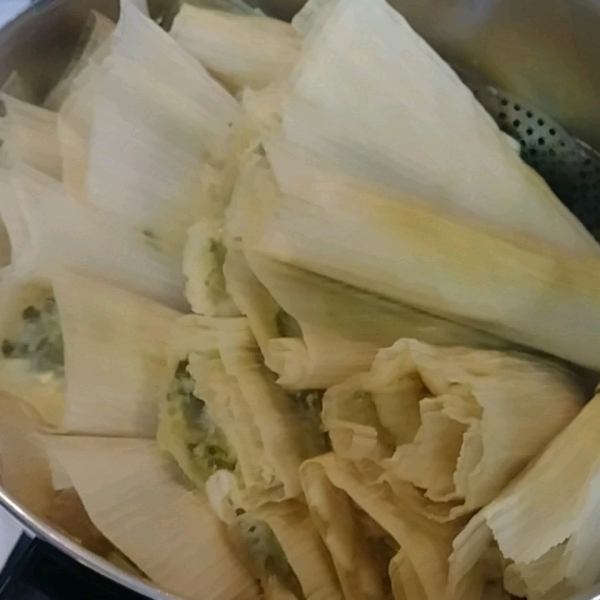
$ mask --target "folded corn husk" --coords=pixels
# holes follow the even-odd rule
[[[542,178],[523,162],[490,117],[459,78],[384,0],[342,0],[334,3],[316,3],[315,16],[308,18],[308,39],[299,62],[291,77],[293,88],[284,104],[282,133],[286,141],[301,145],[320,164],[338,168],[375,183],[381,183],[415,195],[434,206],[451,206],[501,228],[535,235],[539,238],[585,254],[598,254],[598,246],[584,228],[553,194]]]
[[[600,396],[596,396],[581,412],[569,426],[554,439],[538,459],[493,502],[476,515],[454,542],[454,552],[450,562],[450,592],[461,598],[481,598],[481,583],[479,558],[494,541],[508,564],[505,575],[505,587],[510,593],[534,599],[564,597],[576,591],[586,590],[600,579],[597,559],[598,547],[597,538],[594,534],[599,516],[596,489],[599,465],[596,429],[600,413]]]
[[[47,446],[66,469],[91,519],[101,532],[159,586],[179,596],[200,600],[258,600],[259,595],[252,579],[233,555],[224,530],[211,511],[204,494],[187,490],[173,470],[161,457],[155,442],[147,440],[63,437],[46,438]]]
[[[316,34],[327,20],[331,10],[337,5],[339,0],[308,0],[297,14],[292,18],[292,25],[303,38],[303,49],[306,50],[307,45],[311,42],[311,38]]]
[[[303,488],[313,523],[331,554],[342,588],[346,600],[385,600],[388,596],[385,582],[387,571],[387,565],[378,559],[377,555],[370,551],[368,537],[358,521],[355,508],[346,493],[334,486],[328,479],[326,469],[319,461],[307,461],[302,466],[300,472]]]
[[[22,161],[56,179],[60,181],[62,174],[62,165],[57,126],[57,117],[56,113],[41,107],[22,101],[3,93],[0,98],[6,109],[6,116],[0,119],[0,136],[3,140],[11,161]]]
[[[286,313],[279,304],[286,304],[285,298],[278,303],[263,284],[273,289],[274,283],[255,263],[252,269],[243,250],[243,235],[260,204],[256,202],[261,191],[254,187],[253,175],[260,176],[262,170],[253,170],[253,161],[249,160],[242,168],[232,202],[227,212],[227,227],[228,249],[224,267],[224,275],[228,291],[240,310],[247,316],[269,368],[279,375],[278,384],[290,389],[324,389],[354,373],[368,368],[377,349],[368,343],[350,341],[324,327],[303,321],[299,324],[294,314]],[[294,331],[287,331],[281,320],[290,318],[295,321]],[[262,180],[266,196],[273,191],[272,182],[267,179]],[[262,282],[257,278],[256,274],[262,277]]]
[[[45,520],[58,530],[83,547],[100,556],[107,556],[114,551],[114,547],[91,522],[75,489],[71,487],[56,493],[52,502],[44,514]]]
[[[342,600],[342,596],[331,560],[312,523],[306,507],[298,501],[290,500],[280,503],[267,505],[255,511],[238,516],[229,526],[229,534],[250,573],[261,582],[266,598],[274,600]]]
[[[86,199],[85,183],[89,156],[89,143],[93,114],[93,103],[100,74],[98,65],[91,59],[90,64],[77,76],[68,95],[62,104],[58,116],[57,126],[61,152],[63,169],[62,179],[73,201],[83,203]]]
[[[5,356],[0,360],[0,388],[21,398],[32,405],[48,425],[65,432],[74,433],[153,437],[156,431],[158,402],[163,395],[166,376],[166,347],[169,331],[179,314],[154,302],[94,279],[63,270],[54,272],[51,277],[4,282],[0,295],[1,338],[16,345],[22,337],[25,318],[24,309],[31,306],[43,312],[47,299],[54,298],[59,320],[56,331],[43,330],[43,334],[51,341],[56,334],[64,345],[64,358],[53,357],[51,365],[42,364],[38,366],[27,357],[9,358]]]
[[[162,402],[158,438],[161,446],[172,454],[190,479],[200,486],[206,485],[219,513],[225,515],[237,506],[247,509],[268,502],[297,496],[300,492],[298,469],[302,461],[312,454],[315,438],[322,436],[320,430],[312,431],[302,423],[303,413],[277,384],[263,365],[258,346],[245,319],[211,319],[189,315],[182,318],[174,331],[169,376],[172,381],[181,363],[194,380],[194,396],[204,402],[207,415],[213,423],[220,427],[236,459],[233,471],[220,470],[207,480],[210,473],[199,472],[188,444],[190,422],[169,397]]]
[[[448,559],[452,549],[452,540],[465,524],[461,521],[442,523],[430,519],[430,502],[423,498],[409,483],[391,484],[381,480],[382,470],[372,463],[364,462],[353,463],[329,453],[310,462],[321,465],[327,478],[333,486],[342,492],[379,527],[378,535],[385,535],[382,540],[389,551],[398,551],[398,547],[402,549],[405,558],[411,566],[414,579],[422,586],[424,597],[431,600],[442,597],[447,585]],[[341,528],[344,513],[330,512],[331,530]],[[377,571],[389,561],[383,552]],[[364,562],[360,574],[364,576],[368,571]],[[336,556],[340,556],[342,549],[338,547]],[[344,533],[351,533],[344,527]],[[375,558],[375,554],[371,552],[371,557]],[[397,589],[401,585],[396,581]],[[327,514],[320,510],[321,515]]]
[[[183,308],[186,304],[181,292],[183,281],[178,264],[151,246],[145,238],[126,229],[113,215],[94,208],[72,204],[64,187],[53,179],[23,164],[18,164],[1,178],[0,184],[6,185],[6,192],[0,195],[0,215],[7,229],[13,263],[4,271],[5,276],[21,280],[31,277],[49,277],[56,268],[65,267],[77,269],[91,275],[100,277],[123,288],[156,300],[176,308]]]
[[[202,63],[210,72],[234,93],[246,87],[261,89],[275,81],[280,81],[288,76],[295,64],[299,54],[300,40],[293,28],[287,23],[259,15],[239,15],[203,9],[184,3],[173,24],[171,35],[183,48]]]
[[[44,101],[44,106],[49,109],[58,112],[69,95],[73,92],[80,74],[87,68],[91,61],[97,62],[108,53],[110,45],[110,38],[116,25],[109,19],[96,11],[92,11],[83,30],[70,62],[60,80]]]
[[[356,342],[350,341],[326,329],[313,326],[304,322],[301,324],[302,338],[292,337],[281,337],[270,340],[268,348],[268,366],[279,375],[278,383],[288,389],[326,389],[354,374],[368,369],[377,351],[375,346],[367,342]]]
[[[73,200],[83,203],[86,199],[85,180],[88,166],[89,144],[93,115],[94,100],[101,71],[99,66],[112,52],[114,24],[108,22],[100,15],[93,13],[90,19],[93,29],[80,60],[74,63],[71,70],[52,92],[47,101],[58,110],[58,132],[61,148],[63,168],[63,181]]]
[[[352,377],[347,382],[326,391],[323,406],[323,421],[330,434],[334,449],[340,455],[354,460],[367,459],[377,460],[396,477],[423,489],[427,497],[436,502],[457,502],[450,512],[450,517],[470,512],[492,501],[511,479],[560,431],[570,423],[584,405],[584,395],[579,380],[562,366],[523,355],[461,348],[446,348],[431,346],[412,340],[400,340],[393,347],[379,351],[369,372]]]
[[[202,66],[180,49],[168,35],[128,3],[124,3],[121,18],[114,33],[111,56],[103,62],[101,75],[96,90],[86,186],[88,202],[117,213],[133,228],[140,229],[166,250],[180,252],[184,245],[186,228],[198,219],[203,162],[209,158],[216,161],[224,159],[224,149],[231,125],[239,113],[237,102],[206,73]]]
[[[20,74],[15,71],[13,71],[9,76],[1,87],[0,91],[12,97],[25,102],[32,103],[36,103],[36,96],[31,88],[26,81],[22,78]]]
[[[438,344],[461,344],[485,347],[502,347],[508,344],[495,337],[369,293],[272,259],[264,253],[254,250],[264,242],[262,229],[271,214],[277,214],[279,204],[284,201],[273,180],[272,174],[259,162],[251,162],[244,167],[227,214],[227,224],[229,237],[225,271],[228,290],[243,313],[247,314],[269,367],[281,376],[280,383],[295,388],[310,388],[329,387],[357,371],[366,370],[378,349],[393,343],[400,337],[413,337]],[[276,325],[279,306],[300,324],[304,340],[281,340]],[[334,340],[338,351],[330,352],[326,346]],[[306,302],[306,289],[311,290],[311,302]]]
[[[296,162],[295,188],[299,197],[283,196],[272,212],[265,211],[253,244],[253,251],[290,265],[438,314],[448,316],[514,342],[529,346],[591,368],[598,368],[598,311],[594,300],[599,283],[597,259],[584,259],[525,238],[506,233],[501,237],[469,222],[457,220],[419,204],[410,197],[370,187],[345,177],[326,173]]]
[[[35,515],[41,518],[51,505],[54,497],[54,489],[44,450],[35,438],[35,432],[40,420],[31,410],[27,404],[20,402],[18,398],[3,392],[0,395],[0,484],[5,492],[9,494]]]
[[[233,128],[230,153],[222,168],[216,168],[208,164],[204,165],[203,185],[201,195],[200,221],[188,230],[188,239],[183,258],[183,270],[187,280],[186,295],[195,313],[213,316],[236,316],[241,313],[249,317],[263,354],[267,356],[266,342],[269,337],[264,329],[269,327],[266,321],[271,320],[274,303],[249,271],[243,255],[239,253],[239,240],[246,223],[241,210],[235,206],[241,202],[239,196],[245,194],[243,184],[244,174],[260,158],[259,149],[261,136],[275,127],[274,116],[280,97],[277,85],[258,92],[246,89],[242,96],[242,115]]]

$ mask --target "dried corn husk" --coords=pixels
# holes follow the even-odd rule
[[[311,462],[321,464],[327,477],[333,486],[346,494],[381,530],[380,534],[385,536],[385,544],[391,550],[401,548],[424,592],[424,597],[431,600],[442,597],[447,585],[448,559],[452,549],[452,541],[463,525],[462,521],[442,523],[430,519],[431,510],[430,503],[409,484],[391,484],[380,479],[383,471],[373,463],[365,461],[353,463],[331,454],[316,458]],[[333,512],[332,521],[342,517]]]
[[[56,179],[61,181],[62,171],[62,165],[57,126],[57,117],[56,113],[41,107],[21,101],[3,92],[0,98],[6,109],[6,116],[0,119],[0,136],[3,140],[11,161],[22,161]]]
[[[54,454],[68,472],[92,521],[104,535],[159,586],[175,594],[194,600],[257,600],[259,596],[252,580],[232,554],[223,529],[201,493],[189,491],[181,482],[169,464],[162,459],[155,442],[148,440],[64,437],[54,436],[46,441],[49,451]]]
[[[21,402],[18,398],[3,392],[0,395],[0,484],[5,492],[38,517],[43,517],[53,501],[55,495],[44,449],[35,436],[39,420],[27,404]]]
[[[44,103],[45,107],[56,112],[60,111],[64,102],[77,86],[79,75],[87,68],[91,61],[98,63],[110,50],[110,38],[116,25],[109,19],[96,11],[92,11],[80,36],[79,42],[67,67],[61,79],[47,97]]]
[[[321,388],[338,383],[351,374],[366,369],[379,348],[407,335],[435,343],[456,343],[458,339],[464,344],[487,347],[505,346],[506,342],[494,337],[368,293],[280,262],[253,251],[254,239],[261,241],[261,218],[271,212],[276,213],[278,203],[282,201],[270,172],[258,161],[245,164],[228,212],[229,249],[225,264],[225,274],[229,291],[240,308],[249,318],[269,367],[281,376],[280,383],[293,388]],[[304,339],[279,339],[276,323],[278,311],[278,305],[299,323]],[[329,345],[335,340],[337,351],[330,351]],[[312,301],[306,302],[306,290],[310,290]]]
[[[197,59],[218,79],[234,92],[246,88],[261,89],[275,81],[280,81],[287,77],[294,66],[299,54],[300,40],[293,28],[287,23],[259,15],[242,15],[204,9],[184,3],[172,26],[171,35],[184,49]]]
[[[272,259],[438,314],[448,316],[514,342],[529,346],[591,368],[599,367],[597,356],[598,324],[595,288],[599,287],[597,259],[584,259],[522,237],[492,233],[481,227],[429,209],[405,195],[395,195],[344,177],[325,173],[298,163],[295,177],[304,184],[296,187],[299,197],[283,196],[274,210],[264,212],[252,250]]]
[[[334,3],[317,3],[314,17],[309,17],[308,38],[298,64],[291,76],[292,90],[284,104],[282,131],[286,141],[302,146],[320,164],[338,168],[375,183],[380,183],[414,195],[431,205],[453,207],[500,228],[528,234],[583,254],[598,254],[598,245],[532,169],[523,163],[505,136],[455,73],[410,27],[403,17],[383,0],[342,0]]]
[[[224,160],[230,126],[240,113],[237,102],[207,74],[201,65],[185,54],[167,34],[128,3],[124,3],[120,20],[114,33],[111,56],[103,62],[100,79],[97,83],[86,186],[88,202],[119,214],[130,227],[144,231],[168,252],[180,253],[184,244],[186,229],[199,218],[198,191],[201,187],[204,160]]]
[[[49,277],[56,268],[66,267],[78,269],[90,275],[97,276],[126,289],[177,308],[183,308],[186,304],[181,292],[183,281],[178,264],[151,246],[146,238],[128,231],[113,215],[94,208],[72,204],[64,187],[53,179],[23,164],[18,164],[12,169],[6,178],[7,192],[0,197],[0,213],[8,231],[13,264],[5,271],[5,275],[21,280],[31,277]]]
[[[375,346],[366,342],[352,342],[328,330],[303,323],[301,326],[302,338],[292,337],[282,337],[270,340],[267,354],[269,367],[279,375],[278,383],[285,388],[298,390],[309,389],[325,389],[357,373],[368,370],[377,351]]]
[[[324,398],[323,422],[330,433],[334,449],[338,454],[356,460],[367,458],[378,460],[396,477],[423,489],[427,497],[436,502],[459,502],[451,511],[450,516],[472,511],[489,503],[554,436],[572,421],[584,404],[584,393],[577,378],[560,365],[523,355],[471,349],[434,347],[412,340],[399,340],[394,346],[379,352],[369,372],[352,377],[347,382],[329,389]]]
[[[100,66],[91,60],[89,65],[80,73],[74,81],[69,94],[62,104],[58,116],[57,127],[61,150],[63,170],[62,179],[73,201],[83,203],[86,199],[86,191],[85,184],[89,155],[89,143],[93,114],[93,104],[100,73]]]
[[[512,594],[517,592],[535,600],[549,598],[584,590],[600,580],[600,573],[596,559],[598,547],[595,524],[598,519],[598,509],[595,490],[599,464],[596,428],[600,413],[600,396],[595,396],[569,426],[557,436],[523,474],[504,490],[500,496],[476,515],[454,542],[454,553],[451,559],[450,592],[464,591],[464,597],[477,598],[481,588],[473,590],[476,571],[482,567],[477,563],[486,549],[495,541],[504,559],[511,565],[506,570],[505,585]]]
[[[324,466],[318,461],[307,461],[302,466],[300,472],[303,488],[313,523],[330,553],[338,575],[346,600],[385,600],[388,596],[385,581],[387,565],[378,560],[377,556],[369,551],[368,538],[358,522],[355,508],[345,492],[335,487],[329,480]]]
[[[290,500],[280,503],[267,505],[249,513],[236,517],[229,527],[229,535],[251,574],[261,582],[267,598],[274,600],[342,600],[343,596],[329,555],[312,523],[305,505],[297,501]]]
[[[292,25],[299,33],[303,39],[303,49],[306,50],[307,45],[326,21],[332,9],[338,4],[338,0],[308,0],[292,20]]]
[[[263,364],[257,344],[245,319],[210,319],[190,315],[181,319],[173,335],[169,378],[173,378],[181,361],[188,361],[186,368],[195,383],[194,395],[205,403],[205,409],[212,421],[221,428],[227,441],[237,458],[233,472],[217,475],[217,482],[222,481],[225,488],[221,490],[221,483],[207,483],[206,475],[195,469],[193,458],[184,441],[188,425],[182,414],[166,401],[162,403],[160,424],[158,436],[161,447],[171,452],[186,474],[199,486],[209,485],[211,497],[219,507],[222,503],[249,508],[268,502],[297,496],[301,491],[297,471],[302,461],[309,456],[313,447],[313,437],[321,435],[320,431],[310,431],[302,425],[302,413],[295,409],[292,399],[277,385]]]
[[[54,498],[44,515],[46,521],[78,544],[100,556],[106,556],[113,551],[114,547],[91,522],[75,489],[71,487],[56,493]]]
[[[169,329],[180,314],[144,298],[94,279],[64,270],[53,273],[51,278],[37,278],[5,283],[1,295],[1,339],[15,340],[19,338],[23,310],[30,306],[41,308],[50,296],[55,299],[58,312],[60,331],[64,345],[64,375],[58,362],[54,370],[44,368],[37,372],[28,358],[3,358],[0,362],[0,387],[30,403],[40,414],[47,424],[65,432],[74,433],[153,437],[156,431],[158,402],[163,395],[166,376],[166,347]]]
[[[30,87],[21,76],[14,70],[9,76],[1,87],[0,91],[15,98],[24,102],[35,103],[36,99],[35,95]]]

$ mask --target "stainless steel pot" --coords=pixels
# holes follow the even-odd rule
[[[445,58],[454,64],[476,70],[488,83],[528,99],[567,128],[572,134],[600,150],[600,0],[389,0],[404,14],[415,29]],[[119,0],[32,0],[33,6],[0,31],[0,85],[14,69],[19,72],[37,100],[42,100],[64,68],[90,10],[97,10],[116,20]],[[33,534],[51,543],[86,566],[131,589],[156,600],[175,598],[123,572],[97,556],[83,549],[36,517],[11,491],[0,487],[0,504],[10,512]],[[262,0],[261,7],[268,13],[281,18],[290,18],[306,0]],[[152,17],[166,16],[172,11],[176,0],[149,0]],[[571,600],[600,600],[599,588]]]

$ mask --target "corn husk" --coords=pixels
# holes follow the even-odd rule
[[[100,75],[100,66],[94,61],[92,56],[89,64],[75,79],[69,94],[62,103],[58,116],[57,126],[62,158],[63,170],[62,179],[72,198],[75,202],[82,203],[86,201],[86,191],[85,184],[89,155],[89,143],[93,114],[93,105],[97,86]]]
[[[388,597],[385,582],[387,565],[378,560],[377,556],[369,551],[368,537],[358,521],[356,511],[347,495],[330,482],[325,469],[319,461],[307,461],[302,466],[300,471],[303,488],[313,523],[330,553],[346,600],[384,600]]]
[[[210,600],[258,600],[258,594],[252,580],[231,552],[225,533],[200,492],[189,491],[180,481],[170,465],[163,460],[155,442],[148,440],[64,437],[54,436],[46,441],[49,449],[63,465],[69,474],[91,519],[101,532],[159,586],[170,592],[189,599]]]
[[[594,298],[598,268],[596,258],[583,259],[527,238],[489,232],[480,226],[431,210],[403,195],[393,195],[338,175],[326,174],[297,163],[297,173],[304,186],[296,191],[301,198],[285,195],[275,210],[264,213],[259,234],[255,235],[254,250],[275,260],[441,315],[472,325],[513,342],[541,350],[590,368],[597,368],[597,318]],[[543,323],[538,317],[544,313]]]
[[[427,597],[414,569],[402,550],[400,550],[396,556],[390,562],[389,569],[389,573],[394,600],[423,600]]]
[[[577,378],[560,365],[519,354],[505,354],[493,351],[435,347],[411,340],[399,340],[393,347],[379,351],[368,373],[356,375],[344,383],[328,390],[323,402],[323,421],[330,434],[334,449],[339,455],[356,460],[369,458],[380,462],[399,479],[411,482],[424,491],[427,497],[436,502],[459,502],[450,512],[450,516],[468,513],[489,503],[554,436],[572,421],[584,405],[584,393]]]
[[[577,220],[554,195],[541,177],[522,161],[491,118],[453,71],[410,27],[403,17],[383,0],[344,0],[324,7],[325,17],[313,30],[314,38],[303,49],[301,58],[291,77],[293,88],[284,106],[282,131],[286,141],[300,145],[320,164],[338,168],[375,183],[380,183],[414,195],[433,206],[452,207],[500,228],[533,235],[541,239],[584,254],[598,254],[598,246]]]
[[[173,334],[169,379],[173,379],[177,366],[183,359],[188,361],[187,369],[195,382],[194,395],[205,402],[207,414],[223,430],[225,437],[237,456],[237,463],[233,473],[226,474],[226,490],[213,483],[215,503],[251,508],[264,503],[297,496],[300,492],[298,469],[302,461],[310,455],[314,435],[321,435],[320,431],[310,432],[302,426],[301,415],[295,408],[291,398],[277,385],[263,364],[257,344],[245,319],[210,319],[190,315],[182,318]],[[169,408],[168,402],[163,401],[158,436],[161,447],[171,452],[188,477],[201,487],[207,484],[205,478],[195,470],[189,451],[183,443],[185,422],[179,413]]]
[[[77,86],[78,77],[92,61],[97,62],[109,52],[110,44],[110,38],[116,25],[109,19],[96,11],[92,11],[82,32],[78,44],[68,65],[61,79],[50,93],[44,102],[44,106],[49,109],[58,112],[67,98]]]
[[[214,127],[221,127],[221,118],[229,122],[235,120],[239,115],[239,104],[207,71],[201,64],[186,52],[164,31],[151,20],[146,17],[129,1],[124,1],[121,5],[121,12],[111,45],[111,56],[115,59],[126,59],[136,64],[138,68],[161,81],[168,87],[195,101],[202,107],[202,111],[211,114],[215,120]]]
[[[90,275],[100,277],[114,284],[176,308],[184,308],[186,304],[181,292],[183,281],[178,264],[151,246],[147,239],[128,230],[112,215],[93,208],[72,203],[64,186],[47,176],[23,164],[15,166],[4,180],[8,190],[0,199],[0,214],[7,228],[12,258],[12,265],[5,271],[6,275],[21,280],[31,277],[49,277],[55,269],[63,267],[78,269]]]
[[[57,493],[44,515],[45,520],[55,528],[83,547],[100,556],[106,556],[113,551],[114,547],[91,522],[75,489],[71,487]]]
[[[251,574],[261,582],[266,597],[275,600],[331,600],[343,598],[330,557],[311,521],[310,516],[305,506],[297,501],[289,500],[285,502],[267,505],[255,511],[237,517],[229,527],[229,535]]]
[[[245,503],[239,496],[252,499],[261,495],[260,484],[263,479],[263,468],[260,460],[256,458],[257,453],[262,458],[262,448],[254,426],[238,428],[237,423],[252,422],[252,416],[245,404],[237,383],[228,377],[219,353],[219,323],[222,330],[221,335],[227,337],[237,330],[245,330],[244,319],[211,320],[185,315],[172,331],[168,370],[169,383],[175,377],[180,361],[188,361],[187,371],[193,376],[191,367],[195,356],[198,362],[205,356],[213,356],[210,365],[211,377],[204,382],[205,387],[213,386],[220,390],[221,394],[212,394],[219,402],[207,402],[205,409],[213,422],[222,427],[227,441],[234,449],[237,461],[235,474],[231,476],[235,490],[235,504]],[[200,488],[204,488],[206,481],[204,474],[198,470],[186,441],[187,433],[190,426],[180,408],[172,406],[172,400],[165,395],[160,407],[159,427],[157,436],[160,447],[172,455],[187,477]],[[209,394],[195,390],[194,394],[205,402]],[[261,486],[268,489],[268,485]]]
[[[375,346],[366,342],[352,342],[328,330],[308,325],[302,324],[302,338],[290,337],[281,337],[270,340],[268,350],[268,363],[271,369],[279,375],[278,383],[285,388],[298,390],[309,389],[325,389],[359,372],[368,370],[377,351]]]
[[[93,13],[87,25],[93,28],[81,58],[73,64],[72,68],[52,92],[47,101],[58,110],[58,132],[61,148],[63,167],[63,181],[74,201],[83,203],[86,199],[85,183],[89,154],[89,140],[91,133],[94,101],[101,70],[100,65],[112,52],[114,24],[105,20],[102,16]]]
[[[402,548],[404,555],[412,567],[414,576],[423,588],[425,599],[441,598],[447,587],[448,559],[452,549],[452,541],[464,524],[460,521],[441,523],[428,518],[431,513],[430,504],[414,487],[407,483],[393,484],[381,480],[382,470],[373,463],[367,461],[353,463],[331,454],[327,454],[312,461],[322,465],[326,475],[333,486],[347,495],[355,505],[369,517],[379,528],[379,535],[384,535],[384,543],[390,550]],[[337,519],[337,514],[333,514],[332,519]]]
[[[199,8],[184,3],[172,26],[171,35],[184,49],[197,59],[218,79],[232,91],[236,92],[244,88],[261,89],[275,81],[280,81],[288,76],[294,66],[299,54],[300,40],[293,28],[289,24],[263,16],[256,15],[241,15]]]
[[[4,93],[0,95],[0,100],[6,108],[6,116],[0,120],[0,136],[3,140],[12,161],[22,161],[56,179],[60,181],[62,174],[62,165],[57,127],[57,114],[41,107],[19,100]]]
[[[229,244],[224,267],[224,275],[228,292],[240,311],[247,319],[263,355],[268,364],[269,356],[269,341],[280,336],[277,324],[277,317],[281,309],[269,292],[257,278],[247,262],[243,249]]]
[[[111,56],[102,63],[101,79],[97,82],[86,185],[88,202],[119,214],[130,227],[147,232],[164,251],[180,254],[185,240],[186,229],[198,219],[198,191],[201,187],[204,161],[210,158],[218,162],[226,157],[225,148],[231,125],[239,113],[238,104],[194,59],[185,54],[167,34],[128,3],[124,3],[120,20],[114,33]]]
[[[0,89],[0,91],[12,97],[25,102],[32,103],[36,103],[36,96],[31,88],[18,72],[13,71],[8,77]]]
[[[262,243],[261,219],[272,212],[276,214],[281,198],[271,175],[260,163],[250,162],[242,171],[228,214],[227,225],[230,239],[225,267],[228,289],[243,313],[247,314],[269,367],[281,376],[280,383],[293,388],[322,388],[339,383],[352,374],[366,369],[379,348],[393,343],[400,337],[409,336],[439,344],[456,344],[458,339],[464,344],[487,347],[506,347],[506,342],[472,328],[468,328],[369,293],[285,264],[253,250],[257,239]],[[304,337],[300,340],[280,339],[276,325],[277,305],[299,322]],[[305,294],[310,288],[312,301],[306,303]],[[335,341],[337,351],[330,351],[329,346]],[[331,306],[338,306],[339,310],[332,311]]]
[[[22,311],[29,306],[41,307],[50,294],[55,297],[64,344],[64,375],[57,372],[33,371],[27,358],[3,358],[0,362],[0,387],[31,404],[48,425],[65,432],[122,436],[130,435],[153,437],[156,431],[158,402],[163,395],[166,376],[166,347],[169,330],[179,314],[154,302],[94,279],[64,270],[56,272],[49,278],[34,278],[18,282],[6,282],[1,293],[1,338],[11,340],[18,336]]]
[[[303,50],[306,50],[307,45],[326,21],[332,9],[338,4],[338,0],[308,0],[297,14],[292,18],[292,25],[303,38]]]
[[[27,404],[20,402],[18,398],[3,392],[0,395],[0,484],[5,492],[9,494],[36,516],[43,517],[53,501],[55,495],[44,450],[34,435],[40,421]]]
[[[197,190],[201,184],[203,156],[211,142],[215,142],[214,132],[206,129],[204,119],[210,118],[196,111],[196,107],[181,96],[170,94],[168,89],[139,72],[137,81],[134,80],[134,64],[119,63],[111,66],[104,76],[96,103],[90,150],[89,168],[87,176],[87,197],[89,202],[99,207],[119,214],[131,228],[144,232],[167,252],[181,252],[185,241],[187,228],[197,220]],[[215,135],[226,135],[227,123],[222,121],[223,129]]]
[[[493,542],[497,544],[502,555],[511,564],[506,570],[505,585],[510,593],[523,592],[529,598],[555,598],[562,594],[585,590],[600,580],[600,573],[595,557],[598,551],[596,538],[593,534],[598,515],[595,487],[598,470],[598,453],[595,429],[600,413],[600,399],[597,395],[581,412],[569,426],[557,436],[523,474],[504,490],[500,496],[475,516],[454,543],[454,553],[451,559],[450,591],[470,589],[472,595],[460,597],[478,598],[477,589],[473,590],[474,575],[480,567],[480,557]]]

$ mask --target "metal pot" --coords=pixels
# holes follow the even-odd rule
[[[390,0],[407,18],[413,27],[449,62],[475,70],[490,84],[528,99],[567,128],[572,134],[600,150],[600,0]],[[116,20],[119,0],[32,0],[34,5],[0,31],[0,85],[16,69],[33,92],[33,98],[41,102],[64,68],[90,11],[97,10]],[[0,488],[0,504],[16,517],[32,534],[50,543],[91,569],[133,590],[156,600],[175,598],[127,574],[76,544],[46,524],[8,490]],[[263,0],[261,6],[268,14],[288,19],[299,9],[305,0]],[[152,17],[164,16],[176,10],[176,0],[149,0]],[[600,588],[577,598],[591,600],[600,599]]]

